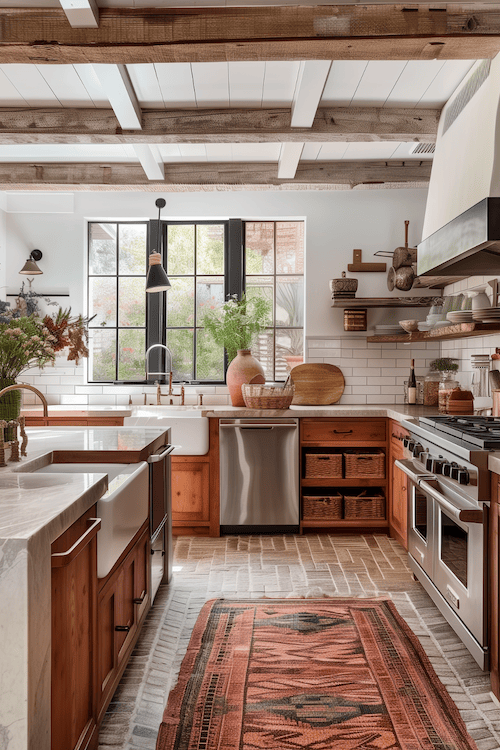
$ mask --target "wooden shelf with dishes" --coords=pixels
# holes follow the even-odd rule
[[[433,301],[438,295],[431,297],[418,297],[414,296],[406,297],[390,297],[368,298],[353,298],[333,299],[331,307],[336,308],[367,308],[372,307],[377,308],[384,307],[388,308],[409,307],[430,307]]]
[[[440,327],[426,331],[388,335],[379,335],[367,336],[367,343],[390,343],[397,342],[408,343],[447,340],[466,338],[500,333],[500,324],[492,323],[487,324],[471,322],[473,323],[463,323]]]

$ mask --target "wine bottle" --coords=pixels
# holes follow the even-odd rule
[[[417,393],[416,380],[415,376],[414,367],[414,359],[411,359],[410,374],[408,382],[408,404],[416,404],[417,398],[416,399]]]

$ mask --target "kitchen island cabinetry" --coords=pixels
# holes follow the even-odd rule
[[[94,505],[53,542],[51,549],[51,616],[52,620],[51,631],[51,750],[92,750],[98,745],[97,692],[95,668],[97,653],[97,543],[96,539],[100,524]]]
[[[301,531],[308,529],[343,530],[388,529],[387,511],[387,419],[359,418],[352,419],[304,418],[300,420]],[[351,469],[352,462],[357,468]]]
[[[98,693],[98,720],[100,721],[115,691],[137,638],[150,605],[149,556],[149,527],[147,521],[136,535],[108,576],[99,581],[98,608],[98,657],[97,661]]]
[[[124,418],[119,416],[108,416],[90,417],[85,414],[79,415],[78,412],[72,412],[67,415],[61,414],[45,417],[41,415],[34,416],[29,414],[25,416],[25,427],[54,426],[117,426],[123,426]]]
[[[180,456],[173,455],[171,460],[172,470],[172,529],[174,535],[219,536],[219,419],[210,418],[209,423],[209,450],[206,455],[198,456],[194,455]]]
[[[404,458],[403,440],[409,433],[396,422],[391,419],[389,423],[390,439],[390,447],[389,451],[390,459],[390,483],[389,496],[390,498],[388,512],[390,535],[394,538],[407,550],[407,501],[408,495],[406,475],[395,465],[395,461]]]

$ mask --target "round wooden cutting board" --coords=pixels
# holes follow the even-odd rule
[[[336,403],[344,393],[345,381],[340,369],[334,365],[323,363],[306,363],[295,367],[291,370],[290,377],[295,387],[295,391],[292,404],[301,405],[326,405]]]

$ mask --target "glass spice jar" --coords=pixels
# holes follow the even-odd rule
[[[439,383],[438,398],[438,411],[441,413],[448,413],[448,403],[451,393],[454,389],[459,387],[459,382],[453,377],[453,373],[450,371],[446,371],[441,374],[441,378]]]
[[[426,374],[424,381],[424,385],[423,402],[425,406],[438,406],[438,401],[439,385],[441,378],[441,373],[436,371]]]

